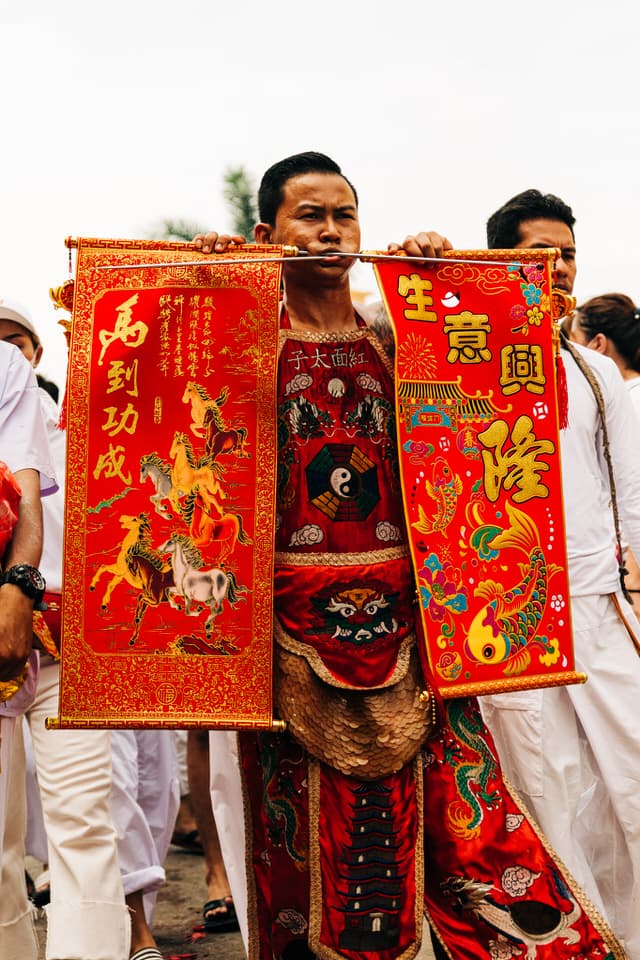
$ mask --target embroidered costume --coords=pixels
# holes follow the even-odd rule
[[[240,734],[248,822],[250,960],[293,955],[306,944],[320,958],[413,957],[420,947],[424,911],[448,955],[457,958],[624,956],[614,937],[546,846],[502,779],[493,743],[474,700],[451,701],[444,710],[432,692],[423,696],[427,666],[420,663],[416,633],[415,590],[406,543],[395,444],[392,366],[374,333],[359,323],[356,331],[318,334],[282,329],[279,365],[279,457],[276,556],[276,703],[288,726],[285,734]]]

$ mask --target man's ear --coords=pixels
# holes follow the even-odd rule
[[[38,365],[42,356],[43,348],[41,344],[37,346],[34,356],[31,362],[32,367],[35,369]]]
[[[272,243],[273,226],[267,223],[261,223],[256,224],[254,231],[254,237],[257,243],[264,244]]]

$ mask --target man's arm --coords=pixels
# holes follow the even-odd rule
[[[10,680],[19,676],[31,651],[33,634],[32,621],[34,601],[26,596],[19,587],[12,584],[3,584],[0,588],[0,681]],[[35,567],[39,563],[42,546],[42,517],[39,474],[36,470],[24,469],[16,472],[15,477],[22,490],[18,519],[5,559],[4,568],[8,569],[13,565],[25,563]]]

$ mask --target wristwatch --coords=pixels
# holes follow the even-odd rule
[[[12,584],[16,586],[28,597],[34,600],[34,610],[47,610],[47,605],[43,603],[43,597],[46,587],[45,579],[37,568],[27,564],[18,564],[11,567],[2,574],[2,584]]]

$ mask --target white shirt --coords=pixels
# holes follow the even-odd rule
[[[631,398],[634,408],[639,419],[640,419],[640,375],[624,381]],[[633,442],[637,442],[640,438],[636,435]]]
[[[569,401],[569,427],[560,432],[564,504],[570,587],[572,596],[612,593],[620,587],[616,557],[616,544],[607,467],[603,450],[603,437],[596,401],[589,383],[567,351],[563,349],[562,356],[566,370]],[[625,538],[635,555],[640,557],[640,445],[635,412],[621,376],[614,362],[607,357],[573,344],[596,375],[602,391],[607,415],[607,427],[621,528],[625,530]]]
[[[62,570],[64,519],[64,500],[66,456],[66,431],[58,429],[59,413],[57,405],[48,393],[40,387],[39,394],[48,435],[49,445],[59,486],[58,490],[50,496],[46,496],[42,501],[43,517],[43,549],[39,567],[46,581],[48,592],[60,593],[62,589]]]
[[[0,341],[0,457],[14,473],[22,469],[34,469],[39,472],[41,492],[43,496],[56,490],[57,485],[48,443],[46,428],[41,410],[39,390],[33,369],[16,346]]]

